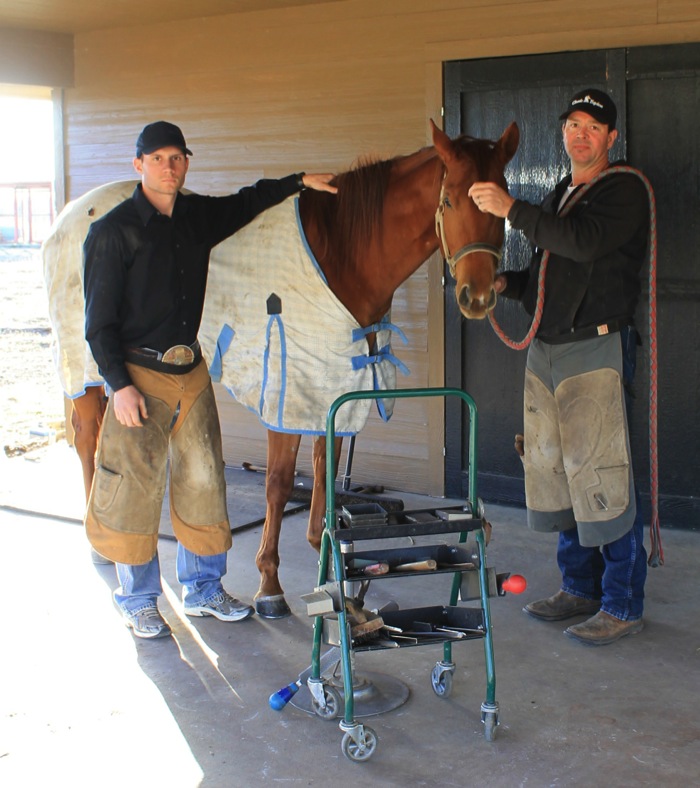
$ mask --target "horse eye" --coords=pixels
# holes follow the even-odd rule
[[[451,208],[452,208],[452,205],[450,201],[449,196],[446,195],[444,199],[445,206]]]

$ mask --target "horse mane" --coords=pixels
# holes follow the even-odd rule
[[[349,170],[337,175],[334,184],[339,188],[336,196],[307,190],[299,197],[307,218],[317,225],[319,236],[323,241],[323,248],[318,250],[319,255],[332,265],[343,266],[357,259],[358,252],[366,248],[380,225],[385,197],[391,173],[395,160],[374,160],[364,156]]]
[[[351,266],[368,246],[376,233],[380,229],[385,197],[393,170],[418,166],[434,155],[434,148],[428,147],[408,155],[382,160],[362,157],[347,171],[337,175],[334,183],[338,188],[338,194],[334,196],[311,190],[304,191],[300,196],[300,208],[307,227],[315,224],[321,244],[316,255],[325,262],[327,266],[340,267]],[[469,156],[473,160],[482,180],[487,177],[495,145],[493,141],[462,135],[453,141],[455,154],[460,157]]]

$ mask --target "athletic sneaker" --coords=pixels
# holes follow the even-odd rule
[[[244,620],[254,613],[254,608],[250,605],[243,603],[229,594],[225,591],[221,590],[209,599],[198,605],[184,605],[184,611],[189,616],[214,616],[220,620],[225,621],[232,622]]]
[[[157,608],[155,606],[143,608],[133,613],[123,611],[123,615],[126,626],[132,629],[136,637],[148,639],[163,638],[171,635],[171,628],[162,617]]]

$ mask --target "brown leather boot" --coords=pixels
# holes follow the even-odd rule
[[[566,635],[589,645],[604,645],[614,642],[627,635],[637,634],[643,629],[644,623],[642,619],[628,620],[621,620],[603,611],[599,611],[596,615],[584,622],[571,626],[564,631]]]
[[[595,600],[579,597],[560,590],[551,597],[530,603],[523,608],[524,612],[536,618],[547,621],[557,621],[580,615],[589,615],[598,611],[600,607],[600,600]]]

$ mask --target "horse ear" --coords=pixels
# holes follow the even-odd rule
[[[498,142],[498,147],[501,152],[504,164],[510,161],[514,156],[519,144],[519,128],[515,122],[511,122],[506,129]]]
[[[431,118],[430,121],[432,132],[433,143],[441,159],[447,164],[450,159],[453,158],[452,143],[450,139],[446,133],[439,129]]]

